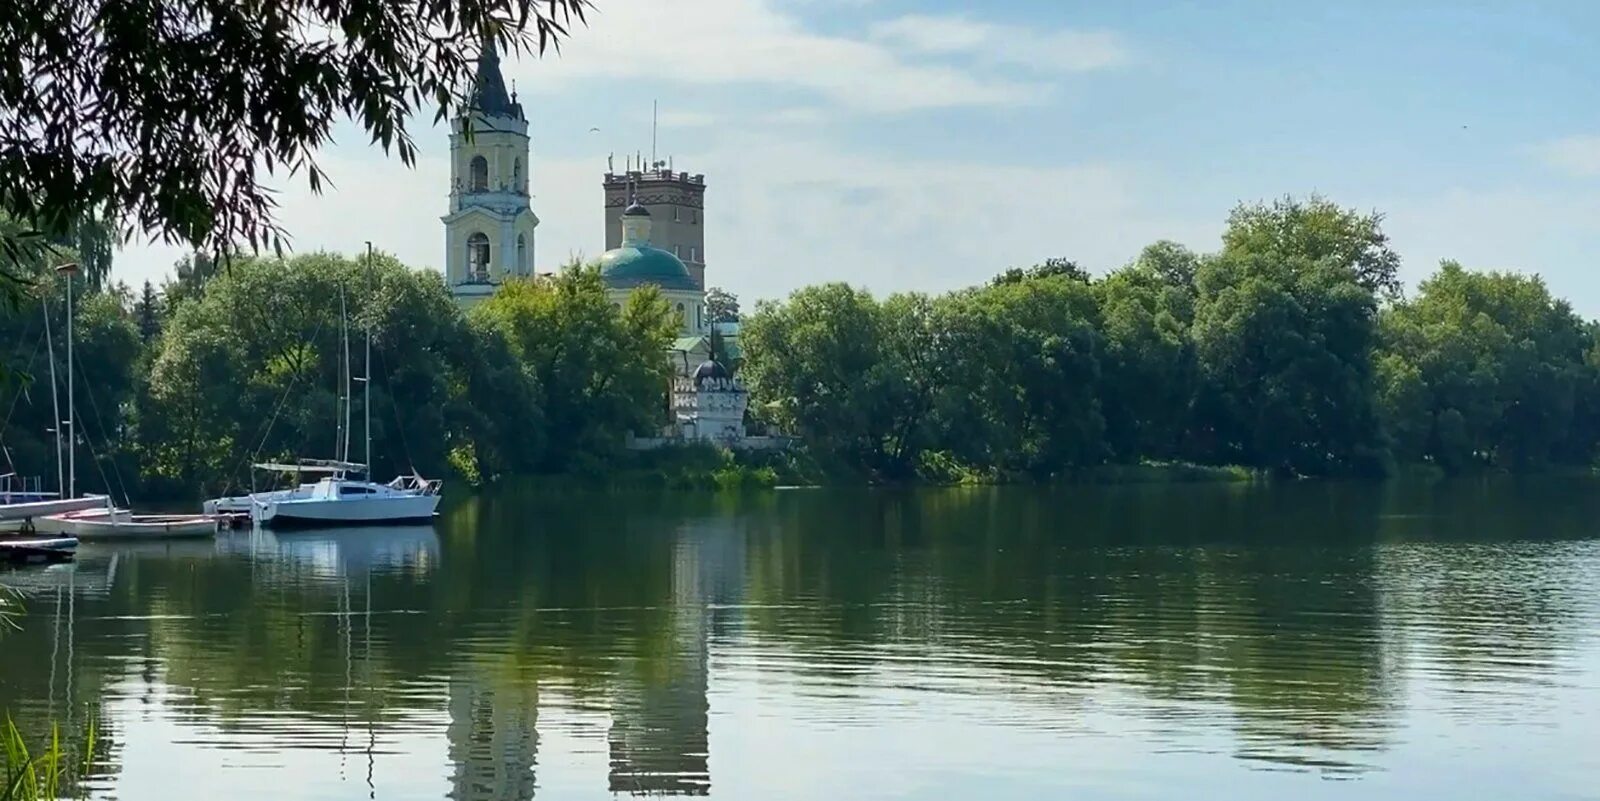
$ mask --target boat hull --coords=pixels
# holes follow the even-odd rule
[[[255,517],[262,524],[276,527],[358,525],[424,523],[433,521],[440,498],[436,495],[408,495],[359,499],[315,499],[269,500],[256,506]]]
[[[242,514],[249,515],[258,504],[271,500],[283,500],[310,497],[313,485],[303,485],[296,488],[265,491],[246,495],[220,497],[203,502],[203,514],[209,515],[232,514]]]
[[[86,541],[107,541],[152,540],[215,536],[218,527],[215,519],[205,516],[181,515],[134,515],[124,510],[68,513],[45,518],[38,523],[39,529]]]

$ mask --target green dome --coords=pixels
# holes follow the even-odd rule
[[[601,256],[600,261],[602,278],[608,287],[622,289],[635,287],[646,284],[653,284],[665,290],[699,291],[684,262],[670,252],[646,245],[621,247],[608,251]]]

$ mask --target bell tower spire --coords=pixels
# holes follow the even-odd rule
[[[509,278],[533,275],[535,229],[539,222],[530,205],[531,152],[527,118],[515,95],[508,92],[493,31],[485,30],[467,106],[454,121],[451,139],[451,178],[449,211],[442,219],[445,225],[445,271],[447,283],[458,301],[468,305],[492,294],[497,286]]]

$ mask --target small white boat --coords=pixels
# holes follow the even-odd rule
[[[214,536],[218,528],[217,519],[204,515],[136,515],[125,509],[100,508],[48,516],[35,524],[39,530],[84,540],[124,540]]]
[[[386,485],[348,478],[341,473],[318,480],[308,494],[265,498],[256,502],[252,512],[253,519],[265,525],[284,526],[369,525],[432,522],[439,502],[441,482],[414,475],[398,477]]]

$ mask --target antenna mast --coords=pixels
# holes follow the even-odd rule
[[[652,100],[652,151],[651,170],[656,169],[657,155],[657,139],[658,117],[658,100]]]

